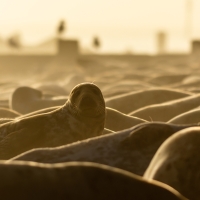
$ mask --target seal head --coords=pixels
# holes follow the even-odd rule
[[[68,113],[69,123],[72,130],[80,136],[77,137],[84,139],[85,139],[92,136],[98,136],[100,132],[101,133],[102,133],[105,125],[105,115],[106,113],[105,102],[101,91],[95,84],[91,83],[83,83],[74,87],[69,96],[68,100],[63,108],[68,110],[67,113]],[[77,133],[81,133],[81,135],[80,135]]]
[[[69,106],[69,109],[71,112],[72,113],[78,117],[83,117],[81,118],[87,117],[91,118],[98,117],[104,113],[105,113],[105,104],[103,96],[100,89],[95,85],[91,83],[82,83],[73,88],[73,89],[70,94],[68,102]]]

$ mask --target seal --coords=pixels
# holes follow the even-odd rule
[[[199,123],[200,121],[200,109],[198,108],[196,109],[194,109],[187,112],[181,113],[183,114],[178,115],[167,122],[170,122],[168,123],[179,124],[186,124]]]
[[[122,199],[131,200],[135,199],[140,200],[158,199],[167,200],[187,200],[183,196],[174,189],[167,185],[156,181],[148,181],[141,177],[125,171],[104,165],[94,163],[82,162],[74,162],[58,164],[43,164],[39,163],[13,161],[8,163],[0,162],[0,172],[1,180],[0,184],[1,196],[2,200],[19,199],[39,200],[56,199],[63,200],[67,199],[74,200],[89,200]]]
[[[175,100],[160,104],[150,105],[140,109],[136,110],[133,112],[129,114],[129,115],[141,118],[146,120],[150,120],[151,119],[154,121],[161,121],[166,122],[173,118],[174,117],[182,113],[186,112],[199,106],[200,99],[200,95],[198,94],[199,95],[194,95],[176,100]]]
[[[19,116],[20,117],[16,117],[16,119],[21,119],[29,117],[40,114],[48,113],[49,112],[54,111],[60,108],[62,106],[55,106],[51,107],[45,108],[38,110]]]
[[[191,93],[188,93],[177,90],[167,89],[149,89],[147,90],[143,90],[135,92],[131,92],[129,93],[116,96],[109,98],[106,99],[106,106],[117,110],[123,113],[127,114],[145,106],[151,105],[152,104],[156,104],[181,98],[186,97],[191,95]],[[150,119],[145,119],[148,120]]]
[[[60,106],[64,104],[65,103],[67,98],[55,99],[52,98],[46,99],[43,98],[43,93],[39,90],[26,86],[23,86],[19,87],[13,92],[9,103],[11,108],[16,111],[22,114],[26,114],[31,112],[45,108],[56,106]]]
[[[180,131],[175,134],[166,140],[160,147],[156,153],[145,173],[144,177],[148,179],[154,179],[160,181],[169,185],[177,190],[188,198],[194,200],[200,199],[200,167],[199,169],[200,162],[200,158],[199,154],[200,148],[200,127],[192,127]]]
[[[92,137],[96,136],[101,135],[104,129],[106,109],[105,108],[105,102],[102,94],[100,89],[94,84],[90,83],[82,83],[73,88],[70,94],[69,98],[65,104],[57,109],[47,113],[35,115],[21,119],[17,119],[7,123],[0,125],[0,159],[7,159],[30,149],[40,147],[53,147],[62,145],[70,143]]]
[[[189,126],[182,126],[163,123],[153,122],[155,123],[145,123],[137,125],[129,129],[110,134],[89,139],[60,147],[54,148],[47,148],[35,149],[24,153],[10,160],[19,160],[39,162],[46,163],[57,163],[73,161],[85,161],[99,163],[123,169],[131,172],[138,175],[143,175],[150,162],[157,150],[160,146],[165,140],[176,132]]]

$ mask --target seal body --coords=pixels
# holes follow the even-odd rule
[[[147,120],[151,119],[154,121],[162,121],[166,122],[175,117],[176,116],[195,108],[199,106],[200,97],[199,93],[198,95],[195,95],[175,100],[160,104],[150,105],[134,111],[135,112],[130,113],[131,116],[133,116],[141,118]]]
[[[189,199],[196,200],[200,199],[200,158],[199,154],[200,150],[200,127],[192,127],[180,131],[175,134],[167,139],[160,147],[156,153],[145,173],[144,177],[148,179],[154,179],[167,184],[174,188],[184,195]]]
[[[106,106],[117,110],[123,113],[127,114],[132,112],[138,109],[148,105],[161,103],[189,96],[191,95],[189,93],[185,93],[177,90],[161,89],[150,89],[148,90],[144,90],[135,92],[131,92],[126,94],[119,95],[106,99]]]
[[[61,107],[48,113],[40,114],[20,119],[17,119],[7,123],[0,125],[0,159],[7,159],[30,149],[40,147],[53,147],[70,143],[99,135],[101,135],[104,129],[105,117],[105,104],[103,96],[99,88],[95,85],[91,83],[84,83],[76,86],[71,92],[69,98],[65,104]]]
[[[106,107],[106,113],[105,128],[109,129],[115,132],[116,131],[118,131],[126,129],[134,126],[138,124],[146,122],[145,120],[135,117],[127,115],[116,110],[108,107]],[[23,118],[32,116],[38,114],[46,113],[57,109],[60,108],[57,106],[55,107],[51,107],[44,109],[43,109],[18,117],[18,119],[22,119]]]
[[[115,133],[110,133],[109,135],[101,136],[89,139],[71,144],[55,148],[45,148],[35,149],[24,153],[12,159],[13,160],[19,160],[39,162],[46,163],[57,163],[73,161],[85,161],[99,163],[123,169],[131,172],[138,175],[143,175],[151,160],[160,146],[165,140],[176,132],[189,126],[181,126],[163,123],[158,123],[154,122],[152,123],[146,123],[140,124],[129,129],[125,130]]]
[[[172,188],[162,183],[155,181],[147,181],[141,177],[135,175],[126,171],[103,165],[93,163],[81,162],[76,162],[57,164],[41,164],[29,162],[19,162],[18,161],[6,163],[0,162],[0,172],[1,180],[0,184],[1,196],[2,200],[18,199],[41,200],[53,199],[66,200],[66,199],[73,200],[103,200],[107,199],[114,200],[131,200],[135,199],[140,200],[158,199],[167,200],[187,200],[182,195]]]
[[[179,124],[186,124],[199,123],[200,121],[200,109],[198,108],[196,109],[194,109],[187,112],[181,113],[183,114],[178,115],[167,122],[170,122],[168,123]]]
[[[10,108],[20,113],[25,114],[36,111],[37,110],[54,106],[59,106],[63,105],[66,101],[67,98],[54,99],[54,98],[45,99],[42,92],[40,90],[25,86],[20,86],[22,87],[18,87],[13,93],[10,100]]]

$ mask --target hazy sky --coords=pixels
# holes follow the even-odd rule
[[[55,33],[55,28],[60,19],[65,19],[67,23],[67,30],[66,34],[68,37],[79,38],[82,46],[89,46],[94,35],[98,35],[102,40],[102,49],[106,51],[121,51],[125,50],[142,51],[155,51],[155,36],[157,31],[162,30],[166,31],[168,40],[168,50],[187,50],[189,46],[187,42],[185,27],[186,15],[186,3],[189,1],[193,3],[192,16],[192,36],[196,38],[200,35],[200,24],[198,20],[200,19],[200,1],[197,0],[70,0],[0,0],[0,36],[5,37],[14,32],[21,32],[23,41],[27,43],[32,43],[40,41],[46,37],[52,37]]]

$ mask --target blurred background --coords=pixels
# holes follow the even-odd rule
[[[191,49],[190,40],[200,38],[200,28],[199,24],[200,14],[200,1],[196,0],[150,0],[109,0],[111,1],[101,0],[94,1],[92,0],[75,0],[71,1],[67,0],[28,0],[1,0],[0,5],[0,39],[1,43],[6,40],[13,39],[25,46],[37,45],[50,40],[55,37],[59,22],[63,20],[65,24],[65,28],[62,33],[62,37],[75,39],[79,41],[81,53],[90,53],[98,50],[98,53],[123,53],[146,54],[155,54],[161,51],[172,53],[188,53]],[[94,41],[96,36],[99,41],[99,48],[95,48]]]
[[[17,78],[21,85],[29,85],[38,81],[42,82],[49,81],[66,80],[68,76],[74,76],[73,80],[78,79],[72,85],[85,81],[95,81],[101,85],[106,85],[113,75],[114,72],[121,78],[120,70],[127,73],[134,73],[133,70],[138,69],[137,73],[142,74],[147,73],[150,78],[156,76],[156,69],[153,68],[165,69],[164,74],[174,74],[175,70],[174,66],[181,66],[181,70],[193,67],[195,71],[199,67],[200,43],[200,27],[198,19],[200,19],[200,1],[196,0],[150,0],[112,0],[108,1],[78,0],[51,0],[0,0],[0,78],[9,80]],[[147,71],[151,68],[151,74]],[[180,69],[176,68],[178,74]],[[126,65],[127,71],[124,71]]]
[[[96,84],[101,90],[106,101],[119,95],[127,94],[131,92],[145,91],[151,89],[159,89],[180,90],[192,94],[200,93],[200,26],[199,22],[200,16],[200,1],[196,0],[108,0],[55,0],[0,0],[0,7],[0,107],[12,108],[10,102],[14,102],[13,93],[23,86],[29,87],[28,92],[23,94],[23,100],[20,104],[25,108],[25,99],[30,96],[38,101],[42,99],[47,99],[55,103],[54,98],[61,98],[65,102],[72,88],[81,82],[91,82]],[[33,88],[42,92],[42,97],[31,96]]]

